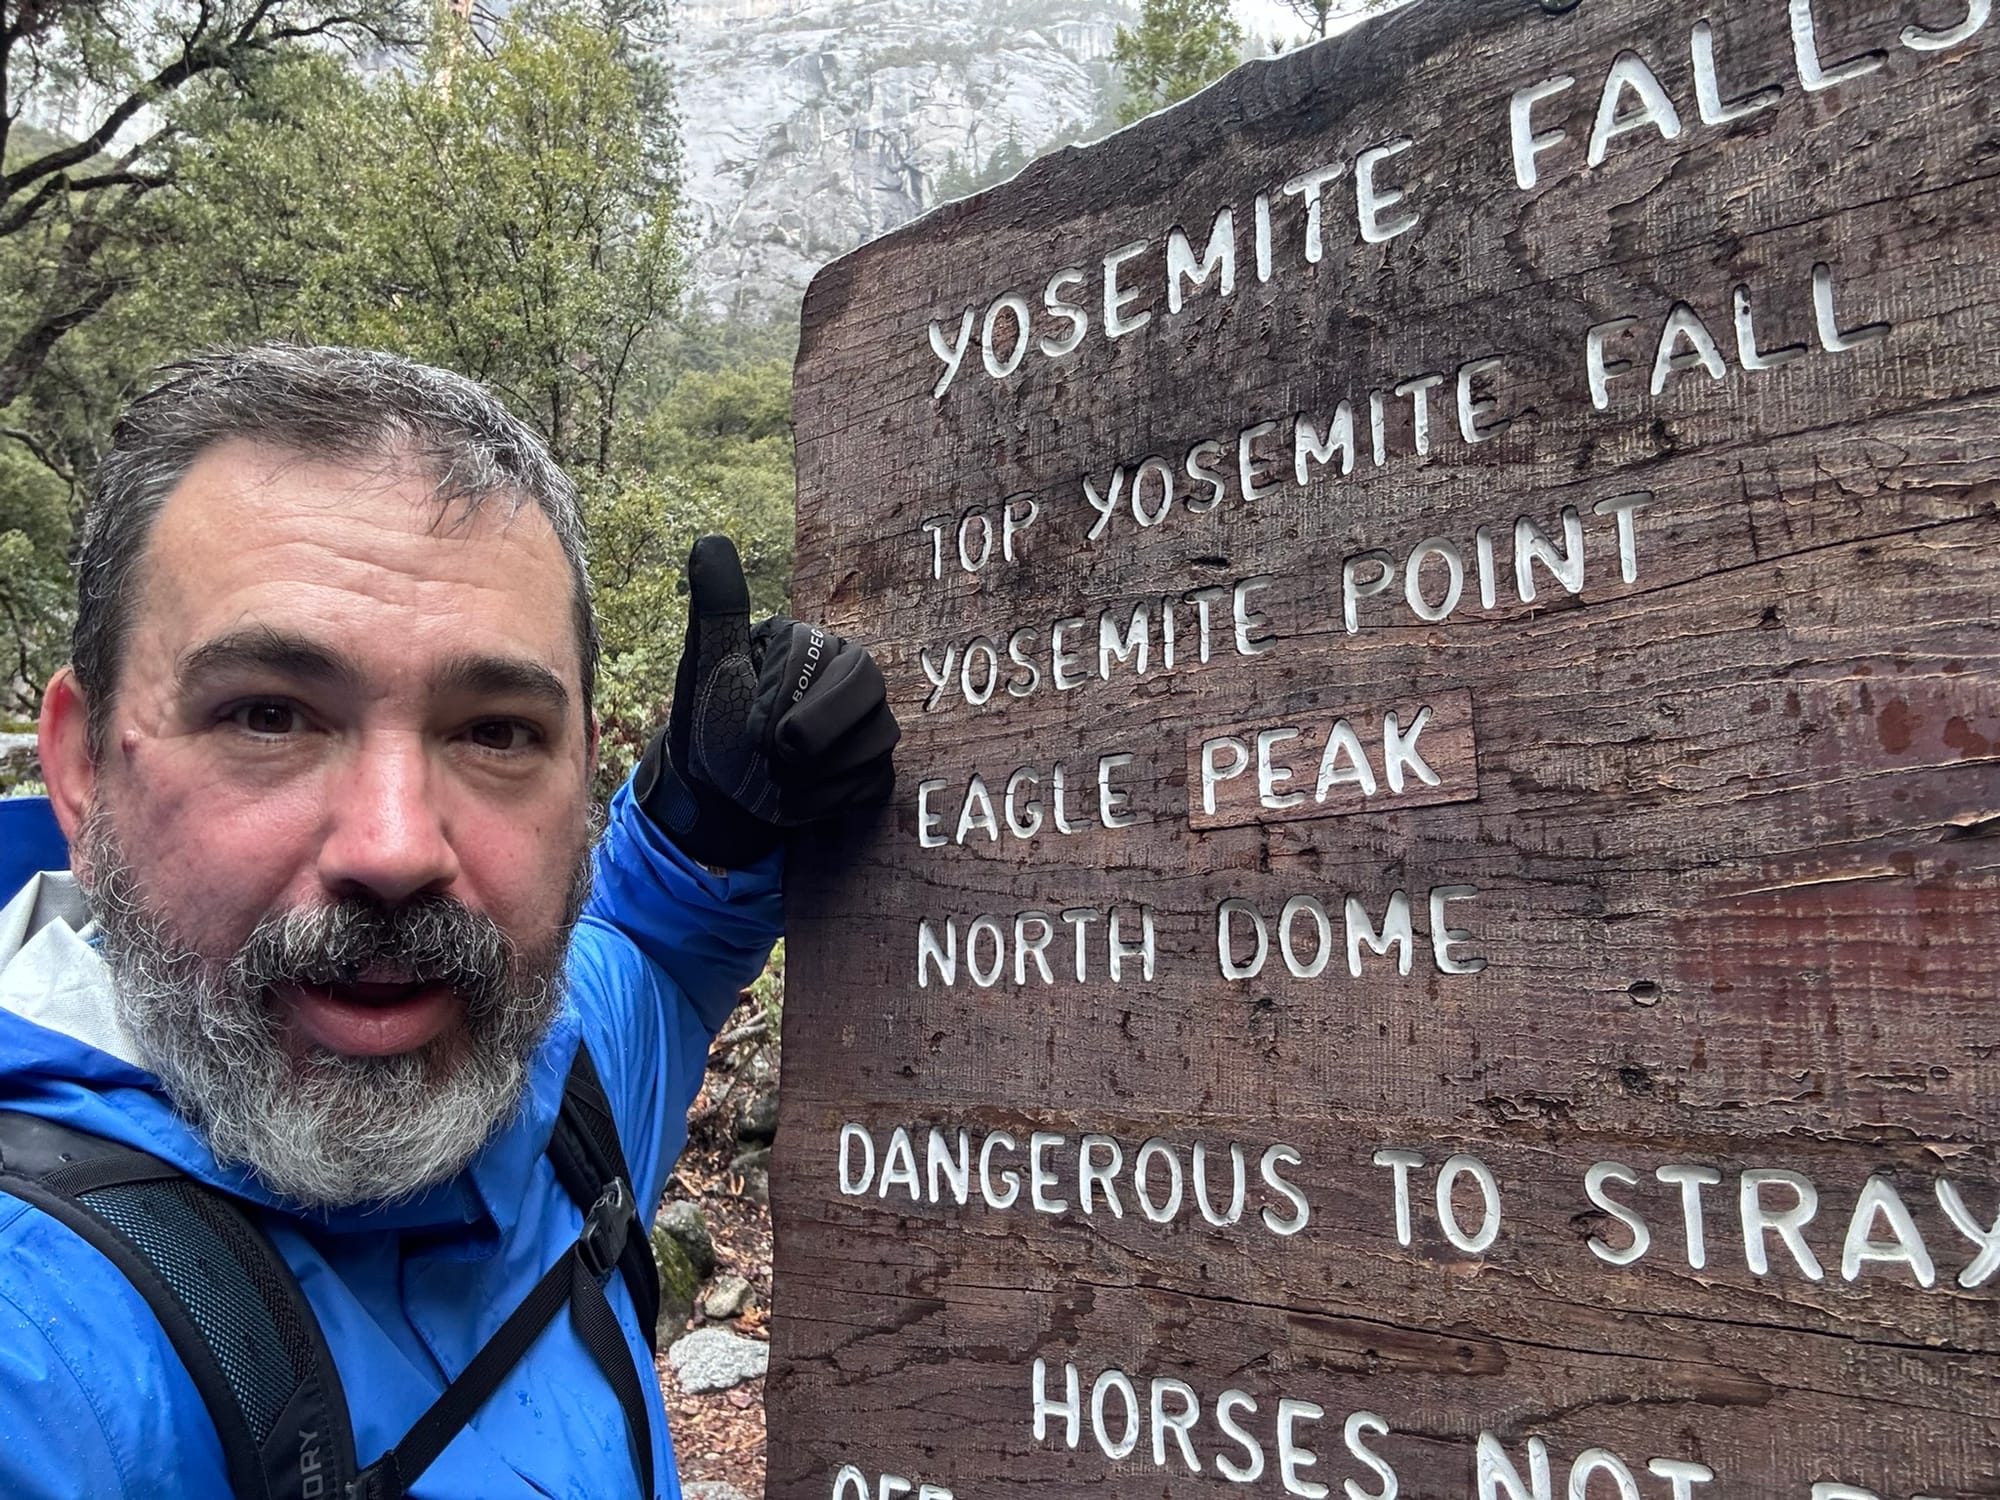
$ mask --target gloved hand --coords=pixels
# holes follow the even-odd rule
[[[787,830],[887,800],[893,787],[892,749],[900,737],[879,668],[864,649],[824,628],[776,615],[751,628],[749,594],[736,549],[726,536],[706,536],[695,542],[688,564],[689,619],[668,725],[650,746],[635,777],[634,793],[643,810],[685,853],[706,866],[741,869],[773,850]]]

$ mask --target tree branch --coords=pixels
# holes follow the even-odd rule
[[[133,116],[198,75],[226,66],[241,54],[230,48],[207,46],[185,49],[179,59],[140,85],[107,115],[91,135],[68,146],[46,153],[11,173],[0,175],[0,199],[9,198],[26,186],[85,161],[100,153]]]
[[[13,234],[26,226],[47,201],[64,190],[66,179],[58,175],[48,178],[30,198],[0,219],[0,239]]]
[[[408,44],[412,39],[391,36],[359,16],[340,12],[325,16],[311,25],[275,26],[263,32],[256,31],[278,0],[261,0],[230,41],[202,40],[199,30],[184,46],[180,57],[137,86],[109,112],[90,135],[66,147],[45,154],[10,173],[0,175],[0,202],[27,186],[87,160],[101,152],[134,116],[203,73],[227,68],[249,56],[269,52],[275,44],[323,36],[340,29],[360,30],[384,45]]]
[[[26,448],[40,464],[66,483],[73,484],[73,475],[43,443],[32,434],[22,429],[11,427],[0,427],[0,438],[11,439]]]
[[[107,278],[61,312],[50,314],[22,333],[0,362],[0,407],[11,404],[45,363],[52,348],[64,335],[99,312],[123,286],[119,279]]]
[[[237,44],[248,43],[255,35],[258,28],[278,0],[259,0],[238,29],[235,40]]]
[[[167,185],[171,179],[163,174],[141,172],[129,170],[119,170],[71,180],[67,184],[72,192],[85,192],[120,186],[149,190]],[[0,234],[7,232],[4,226],[0,226]],[[51,181],[60,182],[64,180],[59,178]]]
[[[721,1034],[714,1042],[713,1047],[726,1047],[767,1034],[769,1030],[768,1018],[761,1015],[746,1023]]]

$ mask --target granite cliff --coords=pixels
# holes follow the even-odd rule
[[[826,261],[944,201],[1005,177],[1040,152],[1108,129],[1111,74],[1108,58],[1117,25],[1132,19],[1133,8],[1119,0],[681,0],[672,50],[685,148],[685,191],[696,242],[697,297],[713,311],[738,318],[792,317],[811,274]]]

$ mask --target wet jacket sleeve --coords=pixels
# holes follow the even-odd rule
[[[711,1036],[736,1004],[740,991],[759,974],[782,927],[781,851],[744,870],[712,874],[681,852],[636,805],[629,782],[613,798],[607,829],[596,850],[594,887],[586,911],[620,932],[678,988]]]
[[[114,1433],[103,1401],[94,1397],[47,1332],[8,1296],[0,1293],[0,1492],[13,1500],[64,1500],[73,1496],[136,1497],[141,1476],[129,1472],[129,1458],[120,1454],[131,1435]]]
[[[619,1117],[622,1136],[642,1201],[652,1205],[685,1138],[685,1115],[701,1084],[709,1042],[763,966],[782,928],[781,853],[775,853],[746,870],[712,874],[681,853],[636,805],[628,785],[613,798],[607,828],[596,852],[593,890],[572,948],[570,982],[584,1032]]]

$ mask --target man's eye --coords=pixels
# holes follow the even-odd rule
[[[265,736],[283,736],[291,734],[300,726],[300,715],[294,707],[286,703],[265,701],[240,704],[230,713],[230,720],[250,733]]]
[[[468,732],[468,738],[482,749],[504,752],[520,751],[529,747],[535,739],[534,731],[527,725],[515,720],[489,720],[475,723]]]

